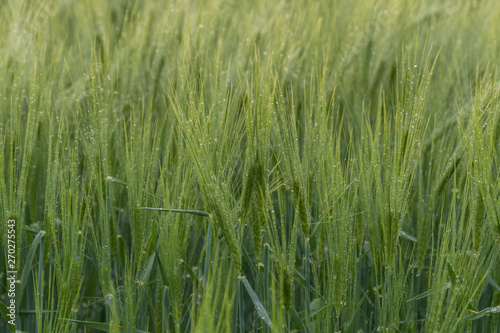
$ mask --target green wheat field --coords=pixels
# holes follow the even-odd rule
[[[38,333],[95,332],[239,332],[500,332],[500,1],[490,0],[276,0],[99,1],[95,0],[0,0],[0,332]]]

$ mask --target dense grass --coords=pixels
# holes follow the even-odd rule
[[[102,1],[82,0],[26,1],[0,0],[0,215],[1,224],[0,301],[7,306],[7,220],[15,219],[18,280],[16,284],[17,330],[29,332],[213,332],[500,332],[500,158],[500,81],[498,77],[500,46],[500,2],[483,0],[415,1],[406,0],[272,1]],[[7,332],[10,326],[1,318],[0,331]]]

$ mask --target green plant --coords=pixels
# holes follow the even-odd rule
[[[0,331],[51,332],[373,332],[461,331],[492,332],[500,330],[499,219],[500,88],[497,74],[500,4],[494,1],[374,1],[189,1],[28,1],[0,0],[0,301]],[[9,272],[17,271],[15,297],[9,297]],[[16,323],[8,324],[10,299],[16,300]],[[15,244],[15,264],[9,265],[9,245]]]

